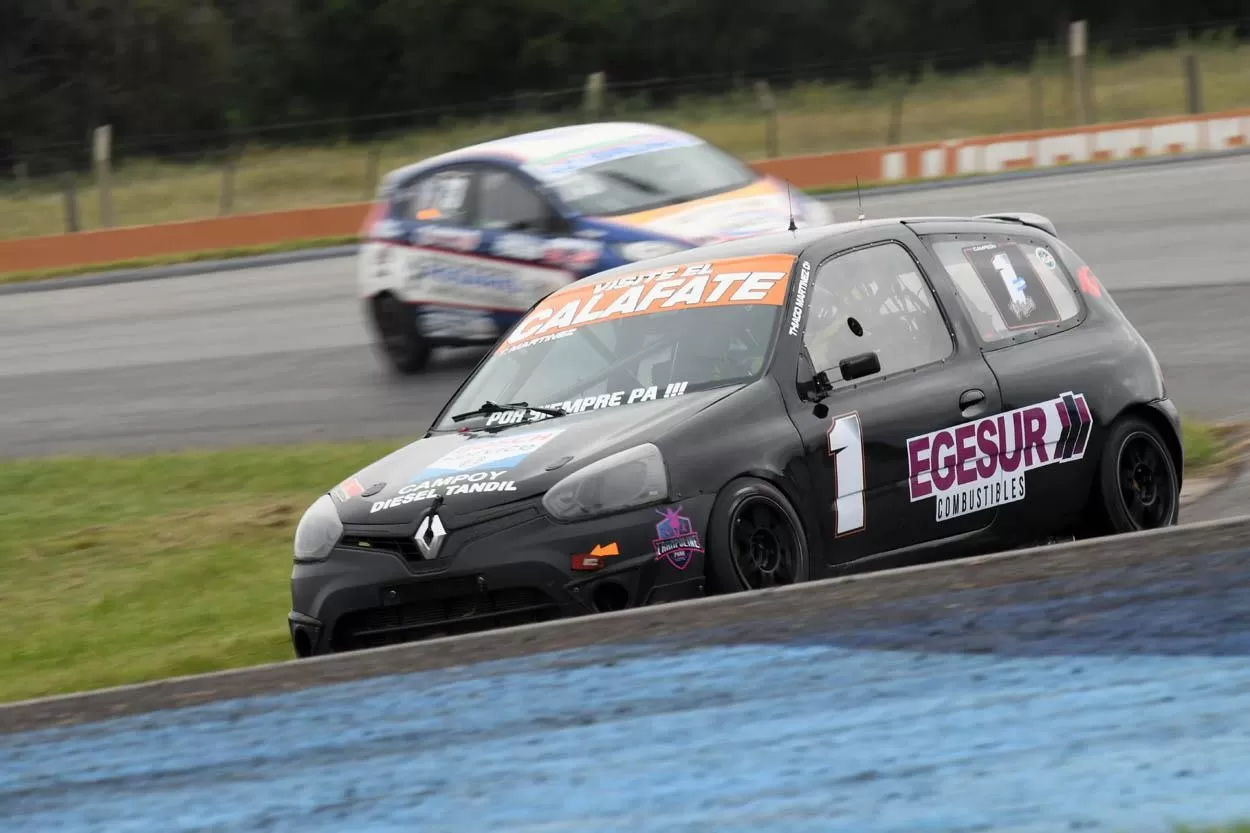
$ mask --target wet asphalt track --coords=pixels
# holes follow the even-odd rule
[[[244,271],[0,297],[0,456],[155,449],[419,434],[481,353],[464,351],[442,357],[428,376],[401,380],[387,376],[372,352],[355,294],[350,258]],[[1187,413],[1207,418],[1250,418],[1250,366],[1244,358],[1246,321],[1250,321],[1250,157],[1231,158],[959,186],[897,194],[869,195],[864,207],[870,216],[1032,210],[1052,217],[1065,237],[1084,254],[1155,347],[1169,377],[1169,389]],[[853,217],[854,196],[834,202],[839,217]]]

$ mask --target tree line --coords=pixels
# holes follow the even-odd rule
[[[981,63],[1028,64],[1040,42],[1063,49],[1068,24],[1075,14],[1089,21],[1091,44],[1145,46],[1170,43],[1178,27],[1201,28],[1250,16],[1250,0],[1085,0],[1045,0],[1005,5],[997,0],[5,0],[0,15],[0,165],[33,158],[57,158],[83,152],[91,128],[112,123],[119,152],[142,140],[145,152],[166,153],[279,124],[299,123],[306,139],[394,128],[403,112],[406,125],[435,120],[449,107],[472,116],[472,106],[573,107],[586,74],[603,70],[611,85],[649,85],[658,96],[678,88],[656,79],[689,79],[705,88],[762,77],[865,81],[876,71],[910,72],[924,65],[953,70]],[[552,89],[569,89],[568,95],[522,95]]]

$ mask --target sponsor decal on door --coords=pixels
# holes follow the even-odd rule
[[[1083,394],[1068,392],[1053,399],[925,434],[907,440],[910,501],[934,500],[936,520],[945,521],[1026,498],[1027,472],[1038,468],[1082,459],[1092,430],[1092,416]]]

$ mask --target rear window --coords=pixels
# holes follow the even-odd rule
[[[1078,318],[1082,307],[1054,249],[1042,243],[1007,239],[978,238],[929,239],[929,244],[954,280],[961,304],[987,344],[1007,342],[1063,329]]]

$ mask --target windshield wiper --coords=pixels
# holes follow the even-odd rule
[[[617,171],[606,170],[608,171],[596,171],[598,175],[621,182],[639,191],[651,194],[663,194],[663,188],[647,181],[628,174]]]
[[[507,411],[527,411],[539,413],[554,417],[564,416],[568,413],[561,407],[539,407],[531,406],[525,402],[519,402],[498,404],[487,400],[478,409],[451,416],[452,422],[459,422],[476,417]]]

